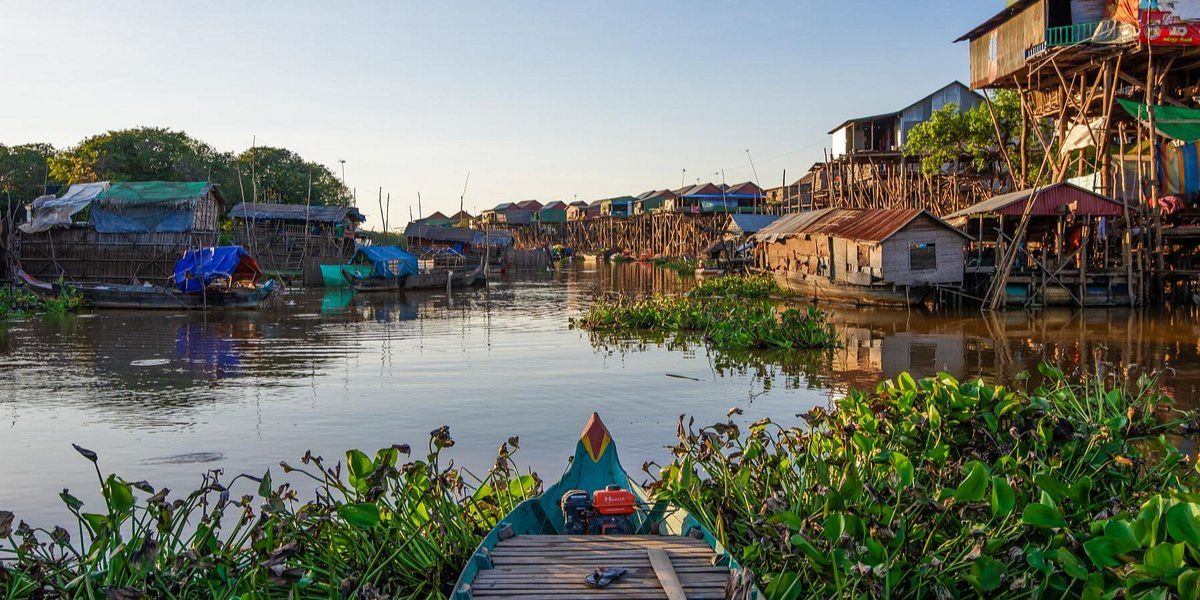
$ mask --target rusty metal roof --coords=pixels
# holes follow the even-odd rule
[[[829,236],[863,242],[880,243],[891,237],[920,216],[927,216],[948,229],[965,237],[969,236],[928,212],[920,209],[864,209],[828,208],[819,210],[786,215],[752,236],[753,241],[775,242],[796,235],[824,234]]]
[[[1030,199],[1035,203],[1030,212],[1032,216],[1055,216],[1069,213],[1085,216],[1120,216],[1123,212],[1123,205],[1118,201],[1085,189],[1067,182],[1060,182],[1051,185],[1027,189],[996,196],[969,207],[948,215],[946,219],[957,219],[978,215],[1001,214],[1011,216],[1022,216]]]

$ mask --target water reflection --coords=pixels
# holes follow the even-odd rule
[[[831,309],[830,316],[846,344],[830,352],[711,352],[695,335],[611,336],[570,329],[567,323],[601,293],[675,293],[694,285],[693,279],[641,264],[618,265],[577,263],[548,270],[503,274],[486,287],[387,294],[291,293],[269,311],[212,314],[112,311],[61,318],[33,318],[0,325],[0,451],[0,508],[32,517],[62,515],[59,508],[45,505],[62,486],[87,489],[94,477],[68,444],[73,441],[101,452],[104,469],[184,490],[195,483],[198,457],[230,472],[254,472],[310,449],[333,457],[352,447],[377,448],[396,443],[422,443],[428,431],[448,423],[458,442],[454,455],[459,464],[486,469],[499,442],[516,433],[523,437],[521,463],[551,476],[559,471],[586,414],[600,409],[630,462],[662,458],[680,413],[694,414],[699,422],[716,422],[734,405],[745,409],[747,418],[787,418],[853,388],[868,388],[905,370],[920,375],[944,370],[962,378],[980,375],[1008,379],[1046,360],[1069,372],[1103,363],[1128,365],[1133,370],[1172,369],[1164,381],[1170,395],[1193,407],[1200,378],[1200,326],[1195,308],[1169,311],[1111,310],[941,314],[900,311]]]

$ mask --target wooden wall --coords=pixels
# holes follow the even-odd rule
[[[1010,19],[993,30],[970,42],[971,87],[982,88],[1019,71],[1026,66],[1025,52],[1032,47],[1045,42],[1046,16],[1046,1],[1042,0],[1032,4]]]
[[[20,267],[35,277],[46,280],[64,279],[70,281],[90,282],[166,284],[172,275],[175,262],[189,249],[216,245],[219,236],[216,232],[150,233],[99,233],[89,227],[58,228],[34,234],[19,234],[15,254]]]
[[[921,217],[882,243],[883,251],[882,277],[888,282],[900,285],[933,284],[946,284],[961,283],[964,278],[964,257],[965,238],[926,217]],[[936,270],[912,271],[910,263],[910,247],[917,243],[935,243]]]
[[[230,232],[233,243],[243,246],[252,254],[264,271],[298,273],[306,269],[306,264],[312,258],[321,258],[326,264],[347,262],[355,250],[354,239],[337,233],[337,223],[313,222],[306,227],[305,222],[257,219],[249,222],[235,218]],[[353,235],[352,221],[348,221],[350,234]]]

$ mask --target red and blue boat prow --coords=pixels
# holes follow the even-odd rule
[[[462,571],[452,594],[452,600],[506,599],[555,596],[565,598],[622,598],[627,596],[700,599],[762,599],[750,573],[741,568],[710,532],[683,509],[649,499],[645,491],[632,481],[620,463],[615,442],[598,415],[593,412],[576,445],[575,454],[562,477],[538,497],[522,502],[488,533]],[[584,579],[598,569],[623,569],[626,573],[600,589],[588,586]]]

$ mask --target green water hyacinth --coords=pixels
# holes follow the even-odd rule
[[[79,310],[82,306],[82,297],[78,294],[71,291],[65,290],[56,297],[44,300],[21,288],[0,288],[0,321],[10,317],[26,316],[39,313],[45,313],[53,315],[61,315]]]
[[[1196,415],[1172,410],[1152,378],[1130,382],[1092,377],[1073,383],[1054,367],[1042,366],[1044,384],[1028,392],[976,381],[962,382],[947,374],[918,380],[904,374],[869,393],[856,392],[804,415],[808,427],[784,427],[764,418],[744,430],[732,421],[699,429],[681,420],[674,461],[659,471],[653,487],[658,497],[680,504],[704,522],[764,580],[768,598],[812,598],[1197,598],[1200,573],[1200,496],[1195,469],[1167,436],[1195,431]]]
[[[614,297],[598,299],[575,324],[594,331],[665,331],[698,332],[718,350],[770,349],[825,349],[838,347],[839,340],[833,327],[826,321],[826,315],[814,307],[778,309],[769,299],[778,289],[770,278],[733,276],[707,280],[684,296],[655,295],[649,298]]]
[[[518,473],[510,460],[518,439],[502,444],[496,463],[482,479],[445,463],[440,452],[454,444],[446,427],[433,431],[426,455],[408,460],[409,447],[397,444],[371,455],[352,449],[343,461],[329,462],[308,452],[296,467],[283,462],[280,469],[294,479],[316,483],[312,500],[301,500],[293,483],[277,481],[270,470],[259,476],[239,475],[225,482],[220,471],[209,471],[199,489],[177,497],[146,482],[129,482],[116,475],[102,476],[96,453],[75,447],[95,468],[104,504],[93,509],[64,489],[61,498],[76,521],[72,526],[38,530],[14,519],[12,513],[0,511],[0,597],[9,598],[238,598],[442,598],[482,536],[518,503],[540,493],[541,483],[534,475]]]

